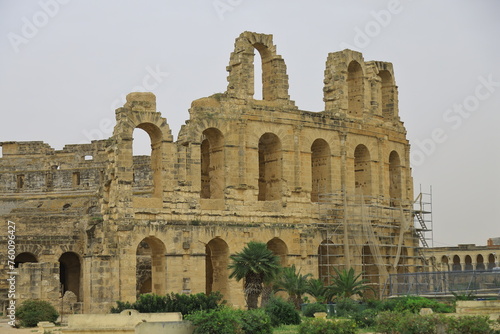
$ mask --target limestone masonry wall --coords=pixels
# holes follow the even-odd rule
[[[156,109],[156,97],[151,93],[130,93],[123,107],[116,110],[116,124],[111,138],[82,145],[68,145],[56,151],[43,142],[3,142],[0,163],[0,216],[16,223],[17,299],[42,298],[59,305],[62,294],[75,293],[80,312],[106,313],[116,300],[133,301],[139,293],[190,293],[220,291],[231,304],[244,307],[242,284],[228,278],[229,255],[239,252],[249,240],[263,241],[280,258],[283,265],[294,265],[328,282],[334,267],[353,267],[381,291],[389,273],[418,271],[421,263],[417,253],[418,241],[411,223],[413,189],[406,132],[398,113],[398,99],[392,63],[364,60],[360,52],[345,50],[329,54],[326,61],[324,94],[325,110],[320,112],[301,111],[289,97],[285,61],[278,54],[271,35],[244,32],[237,39],[228,66],[227,91],[193,101],[189,111],[190,117],[174,142],[167,120]],[[132,156],[133,130],[143,129],[151,137],[151,156]],[[262,100],[254,99],[254,66],[262,66]],[[6,297],[6,280],[1,276],[0,295]],[[262,64],[254,64],[255,51],[260,53]],[[5,267],[7,254],[1,252],[0,263]]]

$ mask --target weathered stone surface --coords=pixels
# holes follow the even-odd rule
[[[297,265],[303,274],[310,273],[327,281],[333,267],[351,266],[377,287],[382,287],[389,273],[414,271],[420,264],[414,248],[419,245],[409,222],[413,191],[406,131],[398,116],[397,93],[392,64],[378,61],[365,62],[361,53],[349,50],[329,54],[326,62],[324,95],[325,111],[317,112],[299,110],[289,96],[285,61],[276,52],[271,35],[246,32],[237,37],[230,59],[227,91],[194,101],[189,111],[190,118],[174,143],[167,121],[156,109],[156,97],[151,93],[130,93],[125,106],[116,110],[116,123],[112,138],[81,145],[69,145],[57,151],[42,142],[2,142],[3,156],[0,160],[0,209],[2,220],[16,222],[16,262],[37,262],[32,269],[20,272],[19,299],[32,298],[40,294],[39,284],[47,286],[51,294],[44,297],[56,302],[61,296],[56,291],[73,291],[86,313],[108,312],[116,300],[134,301],[138,292],[189,293],[220,291],[231,304],[244,308],[242,284],[228,278],[229,255],[240,251],[249,240],[265,241],[284,265]],[[149,133],[152,149],[150,157],[132,157],[132,141],[135,127]],[[263,100],[254,100],[254,51],[260,52],[262,60]],[[38,274],[46,266],[55,269],[51,276]],[[7,262],[6,254],[1,252],[0,262],[4,267]],[[1,277],[0,289],[6,290],[6,280]]]

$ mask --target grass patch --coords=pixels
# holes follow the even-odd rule
[[[273,329],[273,334],[297,334],[298,332],[298,325],[283,325]]]

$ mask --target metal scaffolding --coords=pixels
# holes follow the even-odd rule
[[[427,199],[420,194],[414,203],[408,201],[404,203],[399,199],[393,199],[365,196],[361,194],[349,195],[342,192],[328,194],[319,194],[319,215],[323,223],[324,239],[319,249],[319,276],[325,283],[329,283],[332,275],[335,275],[335,269],[353,268],[357,274],[361,273],[363,278],[367,279],[381,296],[390,274],[399,274],[423,271],[424,259],[419,248],[428,246],[428,237],[424,234],[431,231],[433,221],[429,217],[430,212]],[[427,225],[422,229],[420,222]],[[416,229],[414,221],[419,223]]]

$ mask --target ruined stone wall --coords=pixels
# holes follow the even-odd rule
[[[326,61],[324,97],[325,111],[313,112],[300,110],[290,98],[285,63],[273,44],[271,35],[244,32],[237,38],[228,68],[228,86],[226,92],[195,100],[189,110],[190,118],[174,143],[167,121],[156,109],[156,97],[150,93],[130,93],[124,106],[116,110],[116,124],[112,138],[83,145],[69,145],[59,152],[40,142],[2,142],[3,157],[0,161],[0,213],[3,219],[17,222],[18,262],[34,262],[60,265],[59,279],[65,290],[75,293],[85,312],[107,312],[116,300],[134,301],[138,292],[189,293],[220,291],[231,304],[244,307],[242,284],[228,278],[229,255],[239,252],[250,239],[265,242],[285,266],[295,264],[303,272],[327,280],[332,268],[353,267],[380,289],[389,273],[415,271],[420,264],[415,249],[419,246],[413,230],[407,221],[412,201],[413,191],[406,131],[398,116],[397,93],[392,65],[385,62],[365,62],[360,53],[348,50],[329,54]],[[136,157],[132,155],[133,130],[143,129],[151,139],[151,156]],[[254,100],[253,66],[262,66],[263,100]],[[254,64],[255,51],[260,53],[263,64]],[[3,253],[0,257],[2,265],[7,262]]]

